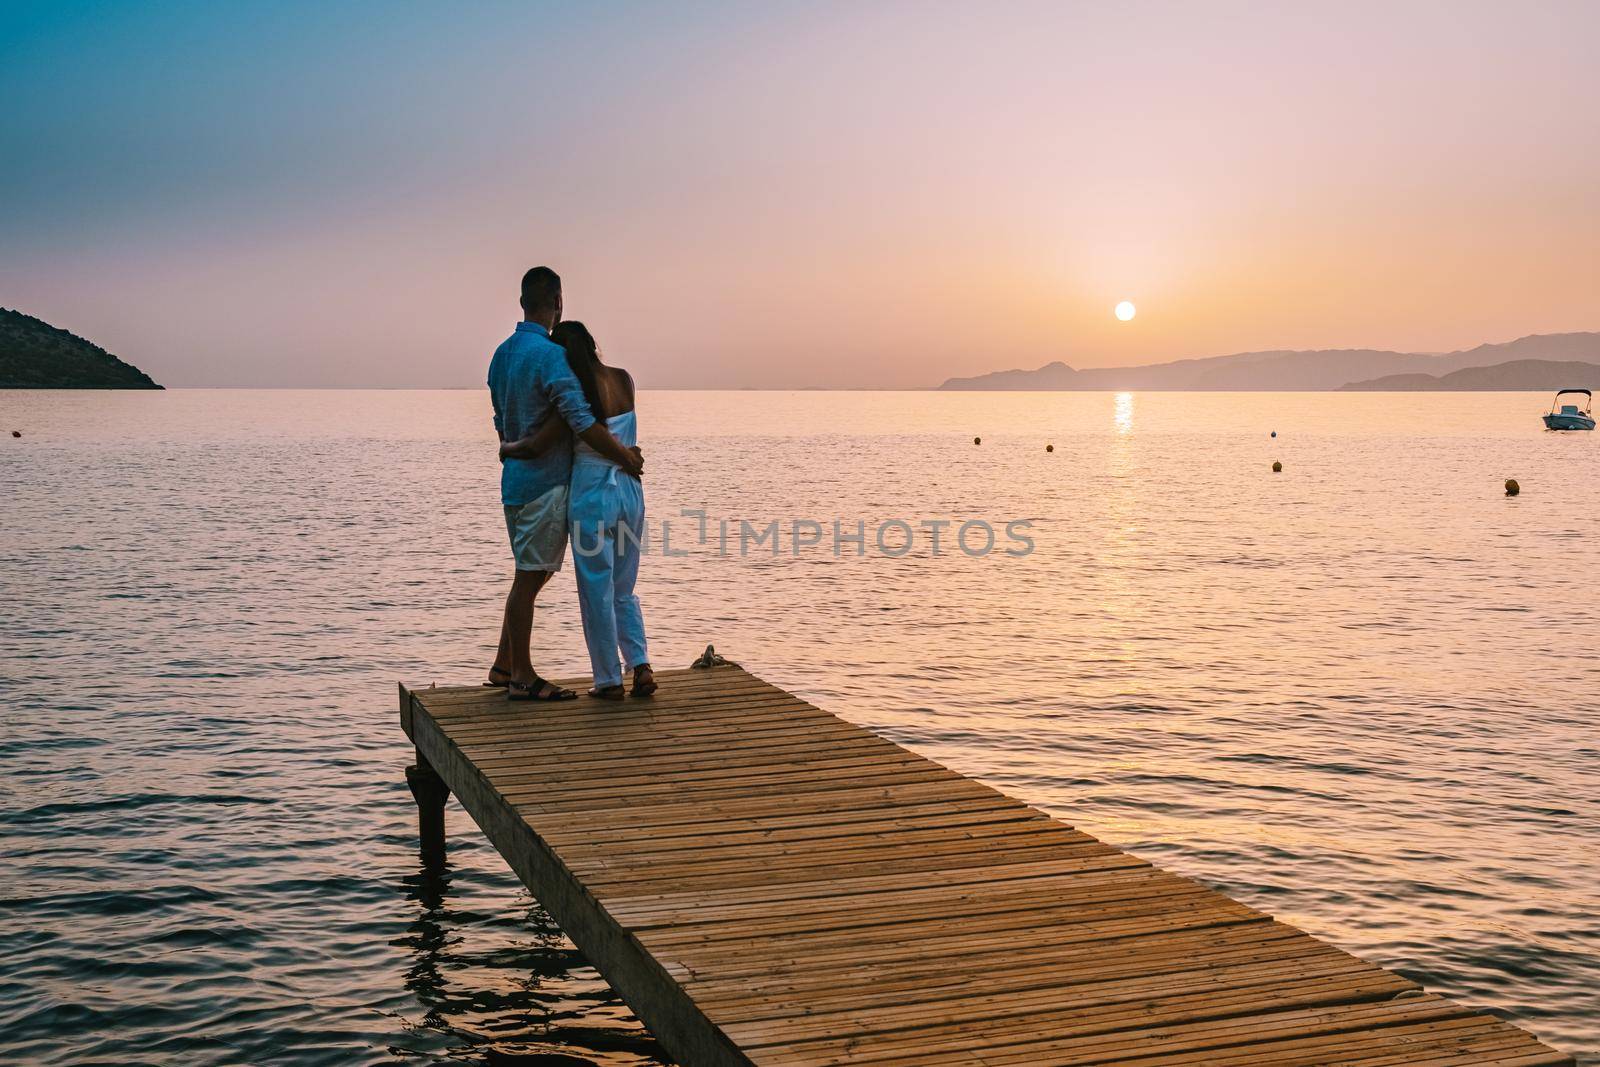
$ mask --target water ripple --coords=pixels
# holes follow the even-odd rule
[[[1452,395],[1447,420],[1421,427],[1406,396],[1138,395],[1121,425],[1109,395],[647,393],[641,403],[652,514],[764,519],[1034,518],[1038,550],[1027,559],[873,555],[650,558],[640,581],[658,664],[686,664],[709,642],[777,683],[1121,845],[1600,1062],[1600,698],[1600,604],[1592,594],[1600,543],[1571,510],[1600,491],[1594,441],[1542,434],[1524,396]],[[0,394],[25,434],[0,462],[0,691],[7,727],[0,754],[0,1061],[43,1064],[520,1064],[640,1067],[662,1059],[654,1043],[454,805],[448,867],[419,866],[393,684],[473,681],[486,664],[507,576],[485,404],[477,393],[171,391],[157,394]],[[569,572],[541,600],[540,667],[574,675],[585,667]],[[1512,509],[1498,487],[1513,472],[1525,487]]]

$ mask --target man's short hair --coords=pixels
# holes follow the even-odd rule
[[[525,312],[531,313],[556,310],[559,306],[561,297],[561,281],[559,275],[549,267],[537,266],[528,270],[523,276],[521,286],[521,305]]]

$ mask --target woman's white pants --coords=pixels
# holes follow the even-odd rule
[[[621,684],[624,669],[630,670],[649,661],[640,601],[634,592],[645,535],[642,483],[611,467],[606,471],[580,461],[575,467],[569,513],[574,568],[583,629],[597,689]]]

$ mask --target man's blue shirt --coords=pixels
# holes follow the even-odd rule
[[[488,384],[494,408],[494,425],[501,441],[512,441],[527,435],[554,411],[567,421],[576,435],[596,422],[578,381],[567,362],[564,349],[551,341],[544,325],[521,321],[512,335],[496,349],[488,370]],[[568,486],[572,464],[572,442],[564,437],[558,445],[535,459],[507,459],[502,465],[502,500],[505,505],[527,504],[557,486]]]

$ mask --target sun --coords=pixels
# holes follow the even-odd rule
[[[1130,301],[1124,300],[1117,304],[1114,310],[1116,317],[1120,320],[1125,322],[1133,319],[1137,312],[1135,305]]]

